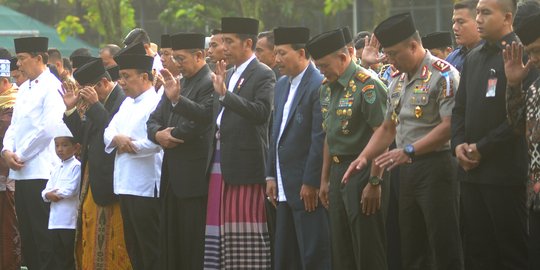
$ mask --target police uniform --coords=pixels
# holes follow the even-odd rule
[[[331,228],[332,255],[333,269],[387,269],[386,252],[386,233],[384,229],[385,207],[387,199],[386,192],[389,181],[383,181],[382,194],[383,210],[369,216],[363,214],[360,203],[362,191],[368,182],[370,174],[370,166],[352,177],[347,185],[341,187],[341,180],[350,163],[354,160],[367,144],[373,133],[373,128],[380,126],[384,119],[386,92],[384,84],[375,77],[370,76],[368,71],[357,65],[351,60],[350,64],[342,75],[334,82],[325,81],[321,88],[321,104],[323,115],[323,127],[326,132],[326,138],[332,160],[330,171],[329,212]],[[315,60],[346,46],[341,31],[337,30],[324,33],[315,37],[308,43],[307,48]]]
[[[463,269],[463,262],[458,222],[458,184],[455,178],[456,167],[450,152],[450,145],[447,141],[434,151],[423,155],[412,156],[412,162],[400,166],[400,180],[399,211],[403,264],[404,269]],[[446,62],[433,56],[426,50],[425,55],[417,71],[410,78],[407,73],[394,72],[389,86],[387,120],[393,121],[396,126],[396,148],[404,149],[424,137],[442,122],[442,118],[451,116],[454,103],[454,96],[459,80],[459,72]],[[391,17],[381,23],[374,32],[383,47],[390,47],[412,36],[416,31],[412,17],[407,13]]]

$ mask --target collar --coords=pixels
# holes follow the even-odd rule
[[[134,103],[138,103],[143,100],[146,96],[149,96],[153,94],[157,94],[154,87],[153,86],[135,98],[134,99]]]
[[[309,66],[309,63],[304,70],[299,74],[293,78],[291,80],[290,78],[291,88],[294,86],[297,87],[300,83],[306,71]]]
[[[252,54],[250,58],[240,65],[234,67],[234,73],[241,74],[242,74],[252,60],[256,58],[255,54]]]
[[[501,51],[505,49],[506,45],[510,44],[514,41],[519,41],[519,40],[514,32],[510,32],[510,33],[504,36],[498,41],[496,43],[492,43],[485,41],[482,45],[482,49],[480,50],[486,50]]]
[[[423,59],[419,68],[414,74],[408,81],[410,82],[414,81],[418,79],[422,79],[423,80],[428,78],[430,72],[429,70],[429,66],[433,57],[429,50],[426,50],[426,53]],[[404,72],[401,78],[405,78],[408,74]]]
[[[117,82],[114,82],[114,85],[112,89],[109,93],[105,99],[102,104],[105,104],[111,95],[114,91],[117,85]]]
[[[63,166],[64,165],[69,163],[75,160],[75,156],[74,155],[72,156],[71,157],[67,159],[62,161]]]
[[[346,69],[344,73],[340,76],[336,82],[337,83],[338,83],[343,87],[345,88],[348,87],[351,76],[352,77],[356,70],[356,65],[352,59],[349,65]]]

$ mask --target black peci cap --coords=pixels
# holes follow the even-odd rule
[[[205,47],[205,35],[200,33],[179,33],[175,34],[170,37],[171,45],[173,50],[194,49],[204,49]]]
[[[401,13],[388,18],[382,22],[375,28],[374,33],[376,37],[383,47],[390,47],[412,36],[416,32],[416,28],[412,17],[410,13]]]
[[[222,33],[228,33],[243,34],[256,35],[258,34],[259,22],[258,20],[252,18],[234,17],[223,17],[221,20],[221,27]]]
[[[151,72],[152,70],[154,58],[149,56],[138,54],[122,54],[114,57],[115,62],[119,65],[119,70],[130,69],[145,70],[143,71]]]
[[[79,56],[74,56],[70,57],[70,59],[72,63],[72,68],[73,68],[77,69],[90,62],[100,58],[89,56],[77,55]]]
[[[539,26],[540,24],[540,13],[533,15],[524,18],[518,27],[515,32],[518,36],[523,44],[526,46],[536,41],[540,36]]]
[[[77,82],[81,85],[88,85],[97,83],[105,74],[107,72],[104,67],[102,61],[99,57],[98,59],[90,61],[79,68],[73,73],[73,76]]]
[[[333,30],[322,33],[312,38],[306,45],[307,50],[315,60],[319,59],[342,48],[346,45],[343,35],[342,29],[336,29],[338,30]]]
[[[162,35],[161,36],[161,42],[160,44],[161,48],[172,48],[171,43],[170,35],[168,34],[164,34]]]
[[[353,41],[352,36],[350,30],[348,26],[344,26],[346,27],[342,27],[341,30],[342,30],[344,39],[346,44],[347,44]]]
[[[23,37],[25,38],[20,38],[14,39],[14,41],[15,49],[16,53],[24,53],[43,52],[47,52],[48,50],[48,38],[46,37]]]
[[[304,27],[278,27],[273,30],[274,34],[274,45],[291,44],[305,44],[309,41],[309,37],[310,33],[308,28]]]
[[[118,80],[120,76],[119,75],[119,67],[120,66],[116,65],[115,66],[107,68],[107,72],[108,72],[110,76],[112,81],[116,81]]]
[[[437,32],[431,33],[423,37],[422,36],[422,41],[423,47],[427,49],[431,49],[447,47],[451,47],[452,45],[452,40],[450,32],[446,31],[442,31],[444,32]]]
[[[10,71],[18,70],[17,61],[19,60],[15,57],[12,57],[10,60]]]
[[[131,54],[146,55],[146,51],[143,43],[141,42],[137,42],[139,43],[130,44],[130,45],[123,48],[119,51],[118,52],[115,56],[118,56],[124,54]]]

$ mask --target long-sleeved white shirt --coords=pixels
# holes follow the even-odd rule
[[[2,151],[9,150],[15,153],[24,163],[24,167],[18,171],[10,170],[10,178],[16,180],[41,179],[49,179],[54,166],[60,162],[59,158],[55,154],[53,141],[55,124],[62,122],[62,117],[65,110],[65,106],[61,96],[58,91],[61,89],[61,82],[47,69],[35,79],[25,81],[19,88],[18,96],[14,108],[11,124],[8,128],[4,138]]]
[[[79,202],[79,197],[81,173],[80,162],[74,156],[64,161],[56,167],[47,183],[46,187],[42,192],[42,197],[45,202],[49,202],[45,195],[47,193],[56,189],[57,189],[56,194],[57,194],[64,199],[57,202],[51,202],[48,229],[75,229],[77,221],[77,213]]]
[[[113,152],[116,147],[113,143],[113,138],[117,135],[124,135],[130,137],[137,150],[135,154],[127,153],[116,153],[115,159],[114,176],[114,194],[132,195],[146,197],[158,197],[159,191],[163,153],[162,148],[148,139],[146,123],[150,115],[156,107],[160,98],[153,87],[134,99],[129,97],[124,100],[117,112],[106,129],[104,135],[105,151],[109,153]]]

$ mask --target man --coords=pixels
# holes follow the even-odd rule
[[[28,79],[27,76],[20,71],[17,65],[18,60],[17,57],[14,57],[10,59],[10,70],[11,76],[15,82],[16,86],[19,87]]]
[[[60,82],[50,72],[46,66],[47,60],[48,39],[44,37],[30,37],[14,39],[19,68],[29,79],[20,86],[11,124],[8,128],[4,137],[2,155],[10,169],[10,178],[15,180],[15,204],[21,237],[22,250],[28,269],[56,269],[56,264],[52,258],[51,236],[48,229],[49,205],[43,202],[41,195],[55,163],[59,161],[55,154],[53,140],[55,123],[60,122],[65,108],[58,92],[61,88]]]
[[[452,46],[452,41],[450,32],[444,31],[442,32],[435,32],[428,34],[422,38],[422,44],[425,49],[429,50],[432,55],[441,59],[446,59],[451,52],[453,51]]]
[[[172,44],[170,35],[166,34],[162,34],[164,35],[161,35],[161,51],[160,49],[161,60],[163,67],[169,71],[172,75],[175,78],[181,75],[180,74],[179,64],[174,60],[173,53]],[[161,78],[163,76],[160,74],[157,75]]]
[[[58,73],[61,81],[63,81],[70,76],[68,76],[69,73],[64,67],[62,56],[59,50],[54,48],[50,48],[48,51],[49,58],[48,61],[48,65],[50,65],[55,66]]]
[[[211,72],[205,61],[204,46],[205,35],[196,33],[181,33],[170,36],[172,49],[174,58],[178,59],[177,63],[182,76],[181,81],[166,69],[163,70],[165,93],[155,111],[151,114],[147,124],[148,135],[149,139],[163,147],[164,151],[161,179],[161,195],[163,202],[161,224],[161,244],[160,267],[167,269],[202,269],[204,256],[204,241],[208,184],[206,171],[211,140],[211,129],[213,94],[213,86],[211,78]]]
[[[540,77],[531,85],[524,96],[522,89],[522,82],[533,67],[540,68],[540,56],[538,48],[540,47],[540,32],[537,31],[537,27],[540,20],[540,13],[523,18],[516,30],[516,32],[524,46],[518,45],[517,43],[507,44],[503,54],[505,66],[505,73],[508,81],[507,86],[507,107],[509,123],[516,128],[518,128],[521,133],[525,132],[529,148],[529,163],[527,187],[528,195],[527,202],[529,237],[529,270],[538,269],[540,265],[540,178],[540,161],[536,158],[540,150],[538,136],[539,132],[537,124],[539,120],[538,107],[538,92],[540,88]],[[529,58],[527,63],[523,65],[523,49],[527,52]]]
[[[73,73],[74,72],[85,64],[91,61],[96,59],[97,58],[92,56],[90,50],[87,48],[78,48],[72,52],[69,58],[72,64]]]
[[[8,178],[9,168],[4,160],[0,159],[0,235],[2,235],[0,242],[0,269],[13,270],[19,270],[21,265],[20,246],[20,239],[15,211],[14,190],[14,181]],[[18,88],[10,81],[10,64],[11,54],[4,48],[0,48],[0,137],[4,138],[5,133],[11,122],[13,111],[13,107],[15,103]]]
[[[75,79],[82,88],[77,90],[70,83],[64,83],[63,99],[67,110],[64,115],[64,121],[77,141],[81,142],[81,186],[79,218],[77,225],[76,245],[76,262],[79,268],[83,266],[87,269],[99,269],[103,268],[127,269],[131,267],[124,242],[122,224],[122,220],[118,198],[113,191],[114,152],[109,154],[104,151],[105,147],[103,140],[104,130],[118,110],[125,97],[121,88],[113,82],[105,69],[101,59],[97,59],[80,67],[74,74]],[[86,108],[82,111],[77,111],[77,104]]]
[[[377,79],[369,75],[368,71],[356,65],[352,59],[341,29],[337,29],[319,35],[311,39],[306,46],[313,59],[326,79],[320,91],[320,100],[323,118],[323,126],[326,132],[323,151],[323,163],[319,196],[323,205],[328,209],[330,219],[332,264],[332,269],[387,269],[386,256],[386,242],[384,222],[386,199],[381,197],[383,188],[385,196],[387,187],[380,187],[388,181],[381,182],[381,171],[376,168],[372,172],[368,169],[357,175],[350,185],[341,188],[341,179],[349,164],[358,154],[369,140],[375,128],[379,126],[384,117],[386,94],[384,85]],[[384,211],[379,211],[382,203]]]
[[[344,180],[357,170],[363,168],[372,160],[377,166],[390,170],[399,166],[400,185],[399,202],[399,222],[401,234],[403,269],[463,269],[463,265],[458,216],[458,184],[455,179],[456,169],[449,148],[451,112],[454,102],[454,96],[459,78],[459,72],[446,62],[433,56],[424,49],[410,13],[404,13],[390,17],[379,24],[374,31],[374,36],[381,45],[389,62],[401,72],[395,74],[389,86],[389,95],[388,108],[384,123],[375,133],[367,146],[349,168]],[[383,153],[396,137],[396,149]]]
[[[322,118],[319,99],[319,89],[323,78],[310,62],[310,56],[305,49],[305,45],[309,39],[309,29],[302,27],[282,27],[274,29],[276,52],[276,63],[282,74],[286,75],[276,83],[274,120],[267,166],[267,183],[266,192],[277,212],[274,251],[274,261],[275,269],[331,269],[328,219],[326,211],[318,202],[317,192],[320,185],[320,175],[322,163],[322,151],[324,135],[322,128]]]
[[[105,68],[109,68],[117,65],[113,58],[121,49],[120,47],[115,44],[106,44],[100,51],[100,57],[102,60],[103,64]]]
[[[151,45],[150,39],[148,33],[144,29],[140,28],[135,28],[127,34],[122,43],[127,47],[131,46],[130,45],[142,42],[144,46],[145,52],[147,56],[153,57],[154,60],[152,69],[155,76],[163,67],[161,62],[160,57],[157,51],[152,50]]]
[[[272,69],[275,75],[276,79],[281,77],[276,61],[276,57],[274,51],[275,47],[274,42],[274,36],[273,31],[265,31],[258,34],[257,39],[255,54],[258,60]]]
[[[454,34],[456,43],[459,46],[445,59],[459,71],[461,72],[462,70],[463,63],[468,52],[478,45],[481,41],[481,39],[477,29],[477,24],[475,20],[476,14],[476,7],[479,0],[464,0],[466,1],[457,2],[454,6],[452,21],[452,30]]]
[[[213,29],[211,33],[211,34],[208,51],[208,57],[210,58],[210,62],[214,63],[214,64],[222,60],[226,60],[223,51],[223,40],[220,29]]]
[[[506,107],[506,93],[507,81],[504,70],[502,51],[505,46],[519,41],[512,29],[513,15],[516,9],[515,2],[510,0],[480,0],[477,7],[477,22],[480,35],[486,42],[473,49],[465,60],[455,106],[452,116],[452,142],[459,164],[467,172],[461,183],[461,203],[464,237],[465,269],[528,269],[526,192],[527,170],[527,157],[525,135],[513,132],[513,127],[507,122]],[[539,73],[535,70],[530,71],[523,81],[523,89],[527,89]]]
[[[110,153],[116,150],[113,181],[114,193],[119,195],[120,208],[122,215],[125,241],[129,257],[134,270],[154,269],[158,263],[159,253],[159,199],[161,167],[163,153],[160,146],[147,139],[146,123],[150,114],[156,108],[159,98],[152,85],[152,70],[153,58],[145,55],[129,54],[120,54],[113,59],[119,64],[120,74],[119,83],[127,97],[124,101],[104,132],[105,152]]]
[[[205,254],[205,268],[216,269],[230,268],[261,269],[270,269],[270,246],[264,206],[265,162],[267,152],[268,124],[273,101],[273,92],[275,77],[271,69],[257,60],[253,52],[256,44],[259,21],[249,18],[226,17],[221,20],[222,35],[224,42],[224,53],[228,61],[219,61],[216,66],[215,75],[212,76],[214,88],[214,120],[219,130],[211,133],[217,135],[213,146],[213,163],[210,168],[211,173],[209,186]],[[235,69],[225,70],[227,62],[234,65]],[[245,249],[232,248],[240,246],[250,247]]]

